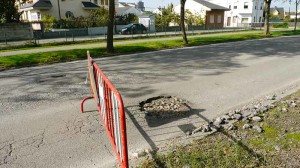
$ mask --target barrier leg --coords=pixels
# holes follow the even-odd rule
[[[84,103],[86,100],[94,98],[93,96],[87,96],[89,97],[85,97],[82,101],[80,107],[81,112],[83,113],[84,112],[84,108],[83,107]]]

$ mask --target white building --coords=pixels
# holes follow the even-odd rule
[[[30,21],[41,21],[42,16],[48,15],[53,16],[58,20],[67,18],[72,17],[78,17],[82,16],[84,17],[88,17],[91,11],[91,10],[95,10],[99,8],[99,6],[109,7],[108,6],[108,0],[84,0],[80,1],[76,0],[32,0],[28,2],[19,6],[19,12],[23,12],[20,19],[32,22]],[[117,8],[119,3],[118,0],[115,0],[116,9]]]
[[[230,11],[226,11],[225,14],[224,20],[225,26],[232,27],[247,25],[251,23],[259,23],[263,22],[263,18],[264,0],[207,0],[209,1],[216,4],[226,7],[230,9]]]
[[[212,28],[216,27],[220,28],[224,26],[224,12],[228,10],[230,10],[229,9],[220,5],[214,4],[216,3],[209,2],[205,0],[187,0],[185,5],[185,9],[188,10],[194,15],[200,16],[201,18],[205,18],[205,24],[206,28]],[[178,14],[180,14],[181,6],[180,4],[174,7],[174,12]]]
[[[155,28],[155,14],[152,14],[148,15],[143,15],[139,16],[139,23],[143,24],[146,28],[147,26],[148,31],[152,33],[156,31]]]
[[[152,11],[153,14],[162,15],[162,12],[165,8],[160,7]]]
[[[201,17],[205,17],[207,9],[208,10],[209,10],[211,9],[207,7],[198,2],[196,1],[198,0],[187,0],[185,4],[185,10],[188,10],[193,14],[201,15]],[[180,4],[174,7],[174,12],[178,14],[180,14],[181,9],[181,5]]]

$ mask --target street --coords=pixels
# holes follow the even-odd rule
[[[119,56],[96,59],[96,62],[120,92],[123,98],[127,115],[128,144],[129,154],[139,149],[163,147],[166,142],[170,142],[174,137],[184,137],[186,129],[196,127],[231,110],[249,103],[258,101],[266,96],[291,88],[298,89],[300,82],[300,36],[284,37],[226,43],[160,51]],[[87,61],[76,61],[68,63],[60,63],[42,66],[8,70],[0,72],[0,168],[13,167],[74,167],[79,168],[102,167],[113,167],[117,165],[116,159],[93,100],[89,100],[85,105],[87,113],[80,113],[79,107],[81,99],[91,94],[89,85],[85,83],[87,72]],[[160,121],[149,121],[138,109],[139,102],[160,95],[170,95],[189,101],[193,112],[185,117]]]

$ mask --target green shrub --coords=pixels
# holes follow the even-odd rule
[[[289,26],[287,22],[283,22],[285,23],[278,23],[273,25],[273,28],[288,28]]]
[[[54,16],[46,15],[42,17],[42,20],[44,24],[45,31],[49,31],[52,27],[53,28],[56,21],[56,18]]]

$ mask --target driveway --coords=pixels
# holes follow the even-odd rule
[[[186,130],[196,127],[222,114],[251,102],[259,101],[267,95],[278,93],[290,88],[297,89],[300,82],[300,36],[287,37],[237,42],[179,49],[153,52],[96,59],[97,63],[123,96],[127,115],[127,122],[129,153],[146,148],[159,148],[176,137],[184,137]],[[92,100],[86,103],[86,113],[81,114],[79,110],[80,100],[91,93],[85,82],[87,71],[87,61],[77,61],[69,63],[61,63],[45,66],[17,69],[0,72],[0,168],[10,167],[113,167],[116,163],[115,157],[97,112],[95,105]],[[172,95],[189,101],[193,110],[187,116],[160,121],[150,121],[138,109],[139,102],[160,95]]]

